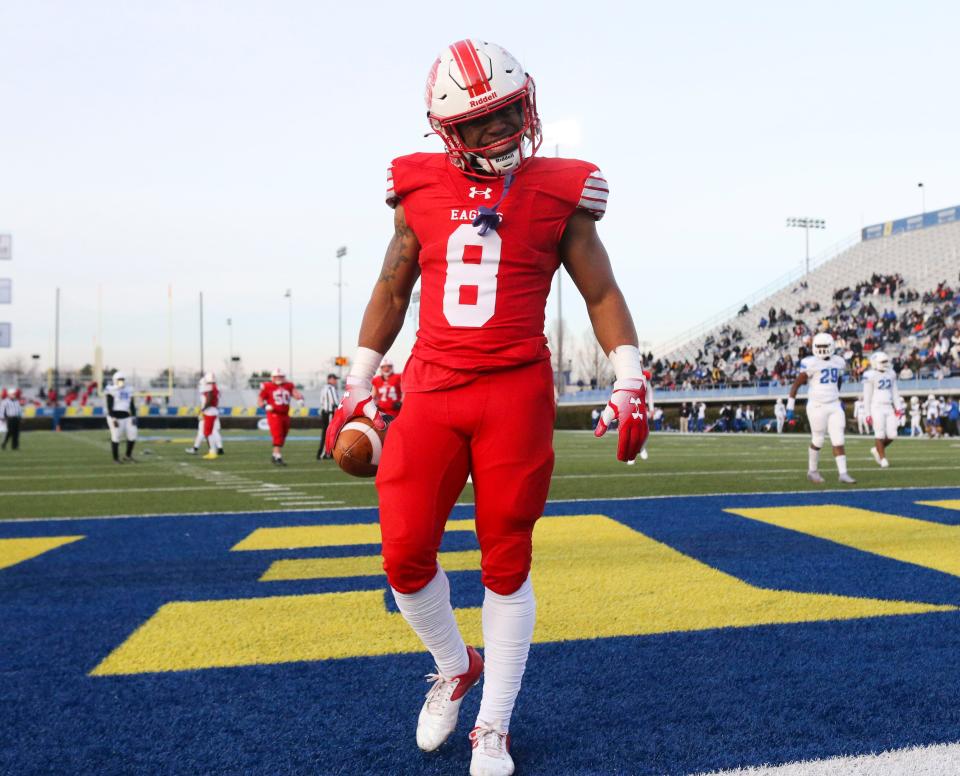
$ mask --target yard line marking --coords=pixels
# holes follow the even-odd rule
[[[109,515],[9,518],[0,521],[0,528],[6,523],[15,523],[99,520],[110,520],[152,518],[208,517],[226,518],[237,516],[279,514],[281,509],[256,509],[254,510],[212,511],[135,514],[115,514]],[[657,501],[667,499],[733,498],[750,496],[787,495],[809,495],[815,493],[829,493],[845,491],[849,488],[837,488],[830,490],[812,490],[717,492],[683,495],[669,494],[633,496],[551,499],[547,504],[558,504],[594,502]],[[856,493],[902,492],[906,491],[931,490],[956,492],[960,497],[960,487],[923,485],[864,488],[855,488]],[[322,508],[316,511],[370,511],[378,509],[375,504],[337,507],[332,509]],[[305,512],[314,511],[309,509],[289,509],[282,512]],[[471,506],[473,502],[459,502],[457,506],[466,507]]]
[[[905,774],[938,774],[957,773],[960,768],[960,743],[911,747],[887,751],[877,754],[832,757],[816,760],[799,761],[778,765],[766,765],[701,773],[696,776],[839,776],[843,774],[869,774],[873,776],[901,776]]]
[[[732,470],[670,471],[643,471],[639,466],[637,470],[614,473],[568,474],[554,475],[552,479],[556,480],[612,478],[634,478],[641,481],[647,478],[662,477],[681,477],[731,475],[762,475],[795,474],[799,476],[803,474],[802,467],[783,469],[736,469]],[[145,492],[200,491],[222,490],[222,486],[214,485],[205,486],[124,488],[108,489],[76,489],[33,491],[14,491],[3,494],[10,496],[38,496],[112,494]],[[316,482],[311,481],[300,483],[291,483],[289,487],[308,488],[373,487],[373,483],[369,481]],[[915,467],[897,466],[895,471],[960,471],[960,465],[953,466],[919,466]],[[249,494],[279,494],[283,492],[275,488],[266,489],[250,489]],[[934,488],[938,486],[927,485],[917,487]],[[899,488],[882,488],[879,490],[896,490]],[[287,495],[293,495],[292,489]],[[682,497],[675,494],[671,497]]]

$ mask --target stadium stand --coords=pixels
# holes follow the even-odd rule
[[[738,313],[656,358],[649,356],[655,386],[663,390],[690,390],[747,385],[780,385],[792,379],[808,338],[820,330],[832,331],[857,377],[867,367],[870,353],[882,348],[891,356],[901,380],[931,377],[941,379],[960,374],[960,306],[956,297],[960,283],[960,221],[858,242],[804,276],[750,306],[741,306]]]

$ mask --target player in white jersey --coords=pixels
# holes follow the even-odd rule
[[[939,418],[940,410],[940,406],[936,397],[932,394],[929,394],[924,405],[926,416],[926,428],[928,436],[932,438],[939,436],[940,430]]]
[[[134,462],[132,455],[137,435],[136,407],[133,392],[126,384],[125,376],[117,370],[113,376],[111,385],[105,390],[107,423],[110,432],[112,456],[115,463]],[[122,438],[126,440],[126,452],[122,462],[119,456],[119,444]]]
[[[866,426],[866,412],[862,400],[858,397],[855,401],[853,407],[853,413],[854,417],[857,422],[858,434],[863,435],[870,429]]]
[[[872,368],[863,374],[863,403],[868,409],[869,419],[874,429],[875,447],[870,450],[875,461],[883,468],[890,467],[884,451],[896,439],[899,427],[898,422],[901,411],[896,408],[900,399],[897,387],[895,374],[891,368],[889,356],[882,352],[875,352],[871,359]]]
[[[776,424],[776,429],[778,434],[782,434],[784,429],[787,412],[784,404],[782,398],[778,398],[774,407],[774,412]]]
[[[909,411],[911,425],[910,434],[911,438],[918,436],[922,436],[921,423],[921,407],[919,397],[915,395],[910,398]]]
[[[830,438],[839,475],[839,481],[845,483],[856,483],[848,473],[845,449],[845,435],[846,417],[839,398],[839,391],[846,365],[844,359],[834,353],[835,345],[832,336],[824,331],[814,336],[812,343],[813,355],[802,359],[797,377],[791,387],[787,404],[787,420],[793,420],[797,392],[802,385],[808,385],[806,412],[811,430],[811,443],[808,452],[808,480],[819,484],[825,482],[818,469],[819,454],[827,434]]]

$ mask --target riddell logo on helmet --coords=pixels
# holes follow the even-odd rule
[[[468,101],[471,108],[480,106],[493,100],[497,98],[497,94],[495,91],[478,99]]]

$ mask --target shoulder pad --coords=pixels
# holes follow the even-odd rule
[[[608,183],[599,169],[593,168],[585,176],[577,208],[583,209],[597,220],[601,219],[605,214],[609,191]]]
[[[437,173],[442,170],[449,162],[445,154],[431,153],[416,153],[395,158],[388,167],[385,199],[388,206],[394,209],[402,199],[411,192],[436,179]]]

